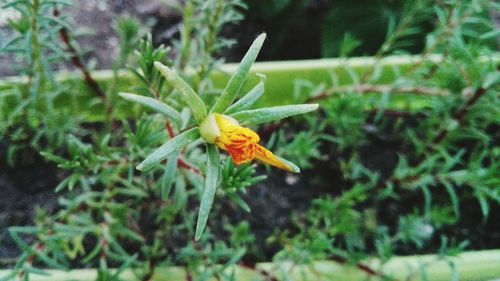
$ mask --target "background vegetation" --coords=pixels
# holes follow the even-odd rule
[[[70,2],[46,0],[5,0],[2,7],[17,10],[23,16],[9,22],[9,37],[0,43],[0,54],[16,59],[16,71],[25,81],[0,83],[0,109],[1,173],[27,179],[27,193],[33,192],[37,178],[50,178],[45,184],[57,192],[58,205],[50,210],[38,208],[31,227],[7,222],[8,231],[0,233],[1,244],[15,243],[20,250],[15,260],[7,254],[1,265],[14,269],[2,280],[29,279],[32,274],[44,274],[42,268],[99,268],[98,280],[119,280],[121,271],[132,268],[140,280],[150,280],[158,269],[175,264],[187,267],[187,279],[205,280],[214,277],[220,280],[236,280],[232,270],[237,264],[255,272],[264,280],[275,280],[274,273],[256,268],[256,262],[274,261],[279,269],[287,261],[298,267],[326,258],[341,265],[352,264],[369,276],[383,280],[392,280],[382,269],[395,255],[437,253],[436,259],[446,260],[454,273],[457,269],[451,257],[467,249],[499,248],[498,207],[500,200],[500,106],[498,62],[498,30],[493,16],[500,7],[492,1],[399,1],[371,1],[361,9],[351,1],[243,1],[236,0],[182,1],[171,6],[183,16],[175,38],[162,45],[133,17],[118,17],[114,24],[120,47],[109,78],[101,80],[93,71],[65,12]],[[252,165],[236,166],[225,157],[217,197],[206,231],[199,242],[192,240],[206,170],[205,151],[199,143],[192,143],[176,157],[144,174],[134,169],[152,150],[194,123],[177,93],[152,65],[157,60],[177,70],[208,105],[223,91],[215,76],[225,58],[240,57],[261,30],[269,32],[261,58],[303,58],[301,49],[313,50],[307,56],[340,57],[340,66],[331,71],[328,79],[319,83],[301,79],[294,81],[294,92],[265,94],[290,96],[297,102],[321,102],[319,113],[258,128],[265,146],[297,163],[304,171],[297,176]],[[122,90],[158,99],[178,110],[178,120],[133,106],[117,95]],[[62,65],[71,64],[84,78],[61,80],[55,70]],[[412,65],[391,64],[390,55],[420,54]],[[358,68],[351,56],[373,55],[371,67]],[[322,9],[324,17],[310,25],[300,19]],[[381,261],[380,267],[369,267],[363,262],[374,256]],[[429,261],[417,269],[423,280]],[[8,212],[0,218],[8,222]]]

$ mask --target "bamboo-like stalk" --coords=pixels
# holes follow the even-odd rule
[[[245,93],[258,83],[260,78],[255,73],[260,73],[267,76],[264,95],[256,106],[272,106],[305,102],[310,96],[310,91],[297,91],[299,81],[306,81],[314,85],[323,86],[327,88],[331,87],[333,75],[335,76],[339,85],[350,85],[355,84],[351,76],[352,72],[360,74],[371,68],[377,67],[381,74],[377,83],[391,83],[399,74],[403,73],[413,65],[422,59],[418,56],[394,56],[378,61],[370,57],[343,59],[328,59],[293,61],[265,62],[256,62],[251,69],[251,74],[240,92]],[[59,73],[56,78],[63,84],[70,85],[71,92],[61,95],[54,107],[71,107],[72,112],[78,112],[85,121],[99,121],[104,118],[105,106],[102,101],[97,100],[91,89],[85,84],[85,79],[78,71],[67,73]],[[219,71],[212,73],[211,78],[215,87],[222,89],[232,73],[236,70],[238,64],[232,63],[223,65]],[[26,83],[26,78],[20,77],[7,77],[0,80],[0,95],[8,94],[8,90],[14,87],[23,87]],[[139,106],[134,106],[134,110],[130,109],[131,104],[120,99],[114,111],[118,115],[114,118],[133,117],[142,110]],[[113,72],[109,70],[102,70],[91,73],[93,78],[103,90],[109,89],[113,79]],[[117,91],[129,91],[138,82],[127,72],[122,70],[119,74]],[[425,97],[412,96],[412,102],[410,106],[417,109],[429,103]],[[15,99],[11,100],[7,97],[4,101],[4,105],[0,110],[10,110],[15,107]],[[437,62],[442,58],[438,55],[430,57],[431,61]],[[399,106],[396,99],[394,105]]]
[[[382,274],[395,280],[423,280],[424,273],[427,280],[439,281],[444,280],[452,280],[454,276],[459,280],[469,280],[479,281],[500,278],[500,250],[484,250],[478,251],[465,252],[455,257],[449,257],[445,259],[436,255],[406,256],[394,257],[382,267]],[[262,270],[268,271],[281,280],[334,280],[338,281],[377,280],[369,276],[354,265],[342,264],[332,261],[316,261],[311,264],[302,266],[294,265],[290,262],[276,263],[259,263],[256,267]],[[31,276],[30,281],[63,281],[67,280],[84,281],[96,280],[97,274],[96,269],[76,269],[67,272],[56,270],[46,270],[51,276]],[[177,267],[170,267],[158,268],[151,280],[186,280],[186,269]],[[242,281],[260,280],[264,279],[258,271],[239,266],[228,268],[228,272],[233,269],[235,273],[235,280]],[[120,275],[120,279],[126,281],[138,280],[131,270],[126,270]],[[380,260],[375,259],[364,263],[373,268],[379,268]],[[0,270],[0,278],[8,274],[9,270]],[[455,273],[452,269],[451,264],[456,268]],[[283,277],[283,272],[287,272],[287,277]],[[425,273],[420,269],[425,267]]]
[[[338,89],[332,88],[332,80],[334,76],[339,89],[350,89],[342,86],[356,86],[357,82],[353,80],[353,73],[360,75],[374,69],[379,73],[377,84],[386,86],[394,82],[396,78],[410,70],[413,65],[422,63],[423,57],[416,55],[414,56],[393,56],[384,58],[380,60],[370,57],[322,59],[312,60],[260,62],[255,63],[251,68],[251,72],[240,93],[246,93],[261,80],[256,73],[266,74],[265,93],[255,107],[303,103],[311,99],[311,91],[305,90],[299,91],[301,81],[319,87],[323,86],[325,91],[338,92]],[[72,92],[60,95],[53,109],[60,107],[70,108],[72,112],[78,112],[82,119],[90,122],[95,121],[101,121],[107,117],[104,101],[97,100],[95,95],[86,83],[84,78],[79,71],[56,74],[57,80],[67,86]],[[403,92],[396,86],[393,91],[399,93],[398,97],[392,97],[387,109],[393,109],[418,110],[429,105],[433,101],[417,87],[414,93],[406,88]],[[137,117],[144,108],[137,105],[133,105],[119,98],[114,105],[114,119]],[[216,71],[211,74],[212,81],[215,87],[223,89],[230,76],[238,67],[237,62],[221,65],[220,71]],[[134,85],[139,84],[136,79],[128,71],[119,71],[118,75],[116,93],[107,93],[107,95],[116,94],[121,91],[129,92]],[[0,95],[10,95],[8,90],[17,87],[26,87],[27,77],[5,77],[0,79]],[[100,70],[91,73],[92,77],[104,92],[110,88],[113,81],[113,70]],[[0,107],[6,114],[16,106],[17,99],[6,97]],[[438,63],[442,60],[442,56],[438,55],[425,56],[427,62]],[[484,59],[500,62],[500,54]],[[370,94],[370,91],[363,91],[363,94]],[[373,94],[379,94],[375,88]]]

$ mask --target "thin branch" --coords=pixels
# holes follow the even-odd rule
[[[411,66],[406,72],[405,75],[412,73],[428,58],[435,53],[435,51],[439,46],[439,45],[447,40],[453,36],[455,30],[463,24],[468,18],[472,13],[475,9],[467,9],[467,11],[457,19],[456,18],[454,7],[452,4],[448,5],[441,1],[437,1],[442,7],[447,9],[448,13],[446,27],[433,42],[431,45],[427,46],[423,53],[421,55],[421,59],[413,64]],[[438,70],[439,63],[436,63],[425,76],[426,78],[430,78],[434,72]],[[445,48],[445,50],[442,54],[441,63],[448,56],[449,52],[449,48]]]
[[[91,76],[89,71],[85,65],[80,58],[76,49],[71,42],[70,37],[66,28],[62,26],[59,31],[59,35],[62,41],[65,45],[68,52],[69,52],[71,61],[73,65],[81,71],[84,77],[84,80],[91,90],[98,96],[105,101],[107,98],[105,92],[101,88],[95,79]],[[59,9],[54,9],[53,14],[56,17],[60,15]]]
[[[459,126],[463,125],[464,118],[467,113],[470,109],[473,106],[487,93],[487,88],[479,87],[470,98],[463,103],[461,107],[456,110],[452,115],[452,119],[458,122]],[[420,155],[417,159],[419,159],[411,166],[415,167],[419,166],[426,158],[426,155],[431,152],[440,144],[445,140],[451,130],[446,126],[445,126],[440,129],[436,135],[429,143],[424,151]],[[399,185],[413,182],[419,179],[421,177],[417,175],[413,175],[398,179],[394,177],[394,176],[376,186],[374,190],[385,188],[393,184]]]
[[[142,281],[148,281],[152,280],[156,267],[157,262],[155,257],[151,257],[149,258],[148,267],[148,272],[143,276]]]
[[[44,244],[38,242],[33,245],[34,251],[28,255],[25,261],[25,264],[29,266],[32,266],[35,257],[37,253],[39,253],[43,251],[45,247]],[[26,271],[26,267],[23,266],[17,274],[17,275],[20,281],[25,279],[24,277],[28,272]]]
[[[396,110],[388,109],[387,109],[382,112],[383,116],[397,118],[408,118],[413,116],[413,114],[409,112]],[[375,115],[379,114],[379,110],[375,110],[377,109],[373,110],[370,110],[368,113],[370,117],[377,116]]]
[[[374,84],[360,84],[358,85],[337,87],[333,87],[316,96],[310,98],[307,102],[312,102],[322,100],[327,98],[334,94],[345,93],[357,93],[361,94],[372,93],[391,93],[389,94],[406,93],[419,95],[432,96],[446,96],[451,95],[449,91],[445,89],[434,87],[410,86],[399,86],[387,84],[376,85]]]
[[[385,54],[389,52],[400,38],[404,37],[404,32],[411,27],[411,25],[416,23],[418,21],[414,21],[417,15],[417,13],[421,11],[423,7],[419,3],[415,3],[410,6],[412,8],[411,12],[407,14],[403,10],[402,18],[399,22],[395,30],[391,34],[387,34],[388,36],[383,44],[379,47],[377,51],[374,55],[375,61],[374,67],[365,70],[361,78],[361,81],[366,82],[369,78],[369,76],[373,74],[377,66],[383,58]]]
[[[467,114],[471,107],[475,105],[479,100],[488,90],[480,86],[474,93],[459,109],[452,114],[452,118],[460,125],[462,125],[464,117]],[[434,147],[441,143],[447,136],[450,131],[446,125],[445,127],[442,127],[438,133],[428,146],[426,153],[434,149]]]
[[[169,120],[167,120],[165,124],[165,127],[168,133],[170,138],[174,138],[175,137],[175,133],[173,129]]]

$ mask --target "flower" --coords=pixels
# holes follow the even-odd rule
[[[250,129],[243,127],[233,118],[222,114],[214,113],[208,115],[206,119],[200,124],[200,133],[202,137],[206,142],[214,144],[220,148],[227,151],[230,155],[234,163],[238,165],[250,162],[255,158],[260,161],[281,169],[291,172],[296,171],[290,165],[259,144],[260,139],[259,135]]]
[[[260,137],[250,129],[243,127],[232,117],[217,112],[230,114],[240,121],[250,124],[261,124],[312,111],[318,109],[318,104],[305,104],[287,105],[250,109],[264,93],[264,85],[263,80],[251,90],[235,102],[266,37],[264,33],[256,38],[243,58],[239,67],[229,80],[226,86],[209,111],[205,103],[194,89],[172,69],[158,61],[154,61],[154,66],[165,78],[168,83],[179,93],[182,100],[190,109],[196,125],[183,131],[170,139],[145,158],[136,168],[142,171],[150,169],[167,158],[169,163],[175,163],[180,151],[186,146],[202,137],[206,142],[206,148],[207,161],[205,182],[196,227],[195,238],[196,242],[200,239],[206,226],[208,218],[215,196],[221,169],[217,147],[227,151],[236,164],[248,163],[254,159],[290,172],[299,173],[301,168],[288,161],[277,156],[258,144]],[[189,117],[187,118],[171,106],[153,98],[126,93],[119,93],[124,98],[149,107],[170,118],[178,123],[180,130],[189,124]],[[165,167],[169,173],[164,175],[175,174],[176,164]]]

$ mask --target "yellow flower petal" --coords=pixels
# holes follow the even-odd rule
[[[262,162],[266,163],[277,168],[290,172],[293,172],[293,169],[289,166],[276,157],[272,152],[263,147],[257,144],[257,148],[255,154],[255,158]]]

